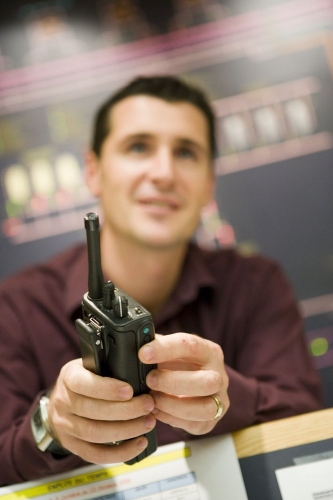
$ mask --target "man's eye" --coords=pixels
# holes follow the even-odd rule
[[[139,142],[137,142],[130,145],[129,150],[136,153],[142,153],[147,151],[148,147],[145,143]]]
[[[179,148],[177,152],[177,154],[180,158],[187,159],[193,159],[195,158],[195,154],[191,149],[187,148]]]

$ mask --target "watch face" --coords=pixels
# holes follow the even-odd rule
[[[37,443],[38,444],[44,437],[46,433],[41,417],[41,415],[39,407],[37,407],[32,417],[33,431],[35,439]]]
[[[31,422],[31,426],[34,438],[38,448],[42,451],[45,451],[52,442],[53,441],[52,437],[48,434],[41,417],[40,406],[38,406],[34,411],[32,415]]]

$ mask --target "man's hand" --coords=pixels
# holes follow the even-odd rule
[[[147,439],[143,435],[152,429],[156,423],[155,417],[151,413],[154,407],[154,399],[148,394],[133,397],[133,389],[129,384],[112,378],[95,375],[83,367],[81,359],[76,359],[66,364],[62,369],[55,386],[51,393],[48,413],[50,426],[53,435],[62,446],[88,462],[97,464],[123,462],[135,457],[147,447]],[[118,445],[105,445],[105,443],[125,441]]]
[[[156,339],[140,349],[139,357],[142,362],[151,364],[158,363],[159,367],[149,373],[146,380],[147,384],[152,390],[151,394],[155,402],[153,413],[157,419],[172,426],[181,428],[193,435],[205,434],[211,431],[229,408],[229,400],[227,392],[229,379],[225,369],[223,353],[219,345],[193,334],[177,333],[165,336],[156,335]],[[217,412],[217,402],[210,396],[216,396],[220,399],[223,409],[222,414],[218,419],[214,419]]]

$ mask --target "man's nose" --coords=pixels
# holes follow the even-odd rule
[[[149,174],[152,181],[159,183],[168,184],[173,184],[175,177],[175,160],[171,151],[167,148],[162,148],[157,151],[155,156],[150,166]]]

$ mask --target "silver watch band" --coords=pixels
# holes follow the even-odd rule
[[[71,453],[64,448],[56,441],[54,439],[50,430],[48,415],[49,393],[45,393],[40,399],[38,407],[34,411],[32,415],[31,424],[33,434],[38,448],[43,452],[48,451],[55,454],[60,455],[68,455]]]

